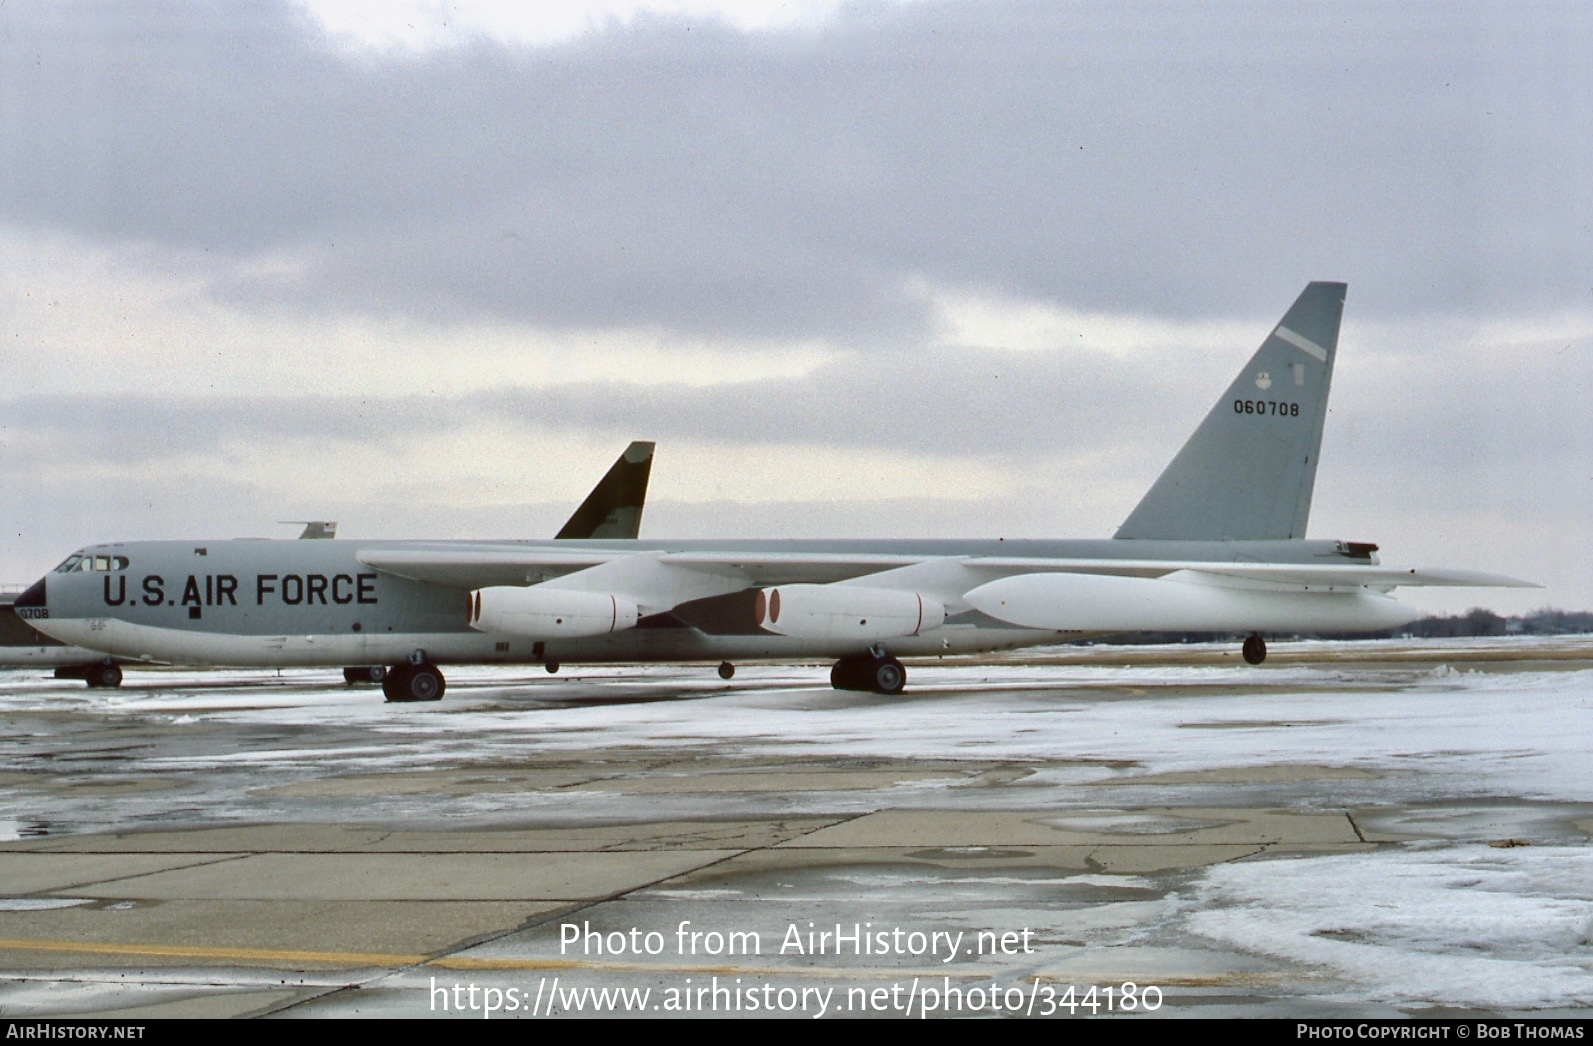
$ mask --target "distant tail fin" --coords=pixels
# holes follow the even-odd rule
[[[655,446],[654,442],[638,441],[631,443],[556,536],[557,539],[634,539],[638,536]]]
[[[332,539],[336,537],[337,521],[277,521],[283,525],[302,525],[305,529],[297,536],[301,540],[324,539]]]
[[[1344,283],[1314,282],[1309,284],[1185,445],[1117,531],[1115,538],[1189,540],[1303,539],[1308,519],[1346,288]]]

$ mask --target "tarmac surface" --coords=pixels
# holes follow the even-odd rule
[[[747,665],[725,683],[707,665],[542,671],[456,668],[438,705],[393,705],[326,672],[131,671],[121,691],[92,691],[37,671],[0,672],[0,1016],[571,1016],[637,1012],[649,1015],[1190,1016],[1593,1015],[1593,782],[1586,755],[1593,704],[1593,639],[1487,641],[1275,644],[1266,666],[1246,668],[1231,648],[1071,648],[909,665],[909,694],[894,698],[831,691],[824,666]]]

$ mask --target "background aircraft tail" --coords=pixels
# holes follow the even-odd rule
[[[631,443],[558,533],[556,539],[634,539],[638,537],[655,445],[647,440]]]
[[[1217,540],[1298,539],[1305,537],[1346,288],[1342,282],[1311,282],[1114,536],[1121,539]]]

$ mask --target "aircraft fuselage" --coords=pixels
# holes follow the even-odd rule
[[[489,634],[470,627],[470,585],[447,585],[401,577],[361,562],[362,554],[423,548],[450,554],[478,549],[534,551],[556,547],[550,542],[310,542],[230,539],[218,541],[129,542],[88,547],[77,554],[88,568],[52,571],[17,608],[34,628],[59,639],[134,660],[238,666],[332,666],[400,662],[420,650],[434,663],[629,662],[844,656],[859,651],[857,642],[769,634],[759,628],[740,593],[701,602],[695,614],[645,616],[637,627],[593,637],[546,639]],[[753,558],[790,554],[899,556],[917,561],[989,557],[1345,565],[1371,562],[1334,541],[894,540],[631,541],[558,541],[559,551],[744,553]],[[1014,627],[967,608],[949,608],[944,623],[921,634],[892,638],[887,646],[900,657],[976,652],[1063,641],[1090,633]]]

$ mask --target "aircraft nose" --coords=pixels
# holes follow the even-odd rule
[[[14,607],[23,609],[35,607],[42,608],[46,606],[46,578],[41,578],[25,590],[14,602]]]

